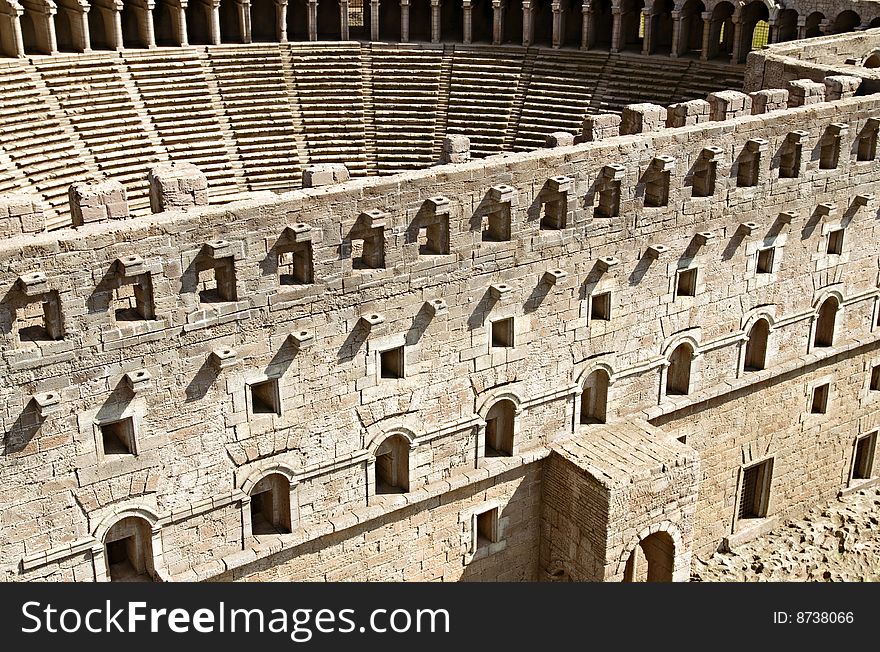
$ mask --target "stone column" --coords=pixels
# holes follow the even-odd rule
[[[122,3],[120,2],[117,9],[114,13],[112,47],[117,50],[122,50],[124,46],[123,40],[123,36],[121,19]]]
[[[671,14],[673,22],[673,29],[670,56],[675,57],[679,57],[683,50],[681,46],[682,20],[682,12],[673,10]]]
[[[348,6],[348,0],[339,0],[340,32],[340,40],[349,40]],[[333,0],[324,0],[328,2]]]
[[[593,44],[593,32],[594,18],[591,4],[591,0],[584,0],[582,7],[582,27],[581,50],[588,50]]]
[[[525,48],[533,44],[533,19],[532,0],[522,0],[522,7],[523,19],[522,23],[523,27],[522,38],[522,44]]]
[[[380,0],[370,0],[371,24],[371,28],[370,41],[377,41],[380,39],[379,30],[379,12]]]
[[[307,6],[308,14],[307,18],[308,34],[308,41],[317,41],[317,16],[318,0],[308,0],[308,8]],[[285,21],[285,30],[286,28],[286,19]]]
[[[250,0],[236,0],[238,12],[242,42],[247,44],[252,42],[250,12]]]
[[[440,0],[431,0],[431,43],[439,43],[441,39],[441,11]],[[454,0],[445,0],[449,2]]]
[[[806,39],[806,21],[807,17],[799,15],[797,19],[797,39]]]
[[[733,35],[733,47],[731,57],[731,63],[739,63],[743,48],[743,40],[744,32],[742,23],[738,18],[734,17],[732,19],[734,28]]]
[[[410,22],[410,7],[409,0],[400,0],[401,24],[401,42],[409,42]]]
[[[209,4],[209,37],[211,44],[216,45],[221,44],[221,34],[219,14],[219,0],[212,0]]]
[[[613,17],[611,40],[611,52],[615,53],[621,50],[622,10],[618,7],[612,7],[612,19]]]
[[[768,44],[774,44],[778,42],[778,33],[779,31],[778,20],[774,19],[770,19],[768,22],[769,27],[768,34]]]
[[[176,28],[178,36],[178,42],[180,46],[189,46],[188,40],[186,16],[186,9],[188,5],[188,0],[179,0],[175,17],[176,23]]]
[[[650,9],[645,8],[641,10],[644,18],[644,32],[642,52],[643,55],[650,55],[652,51],[653,41],[652,35],[653,17]]]
[[[11,56],[22,57],[25,55],[21,27],[20,18],[23,13],[23,8],[19,5],[10,5],[10,13],[5,16],[5,19],[9,21],[10,26],[9,30],[12,34],[12,42],[4,44],[4,53]]]
[[[501,0],[492,0],[493,10],[493,45],[501,45],[503,38],[503,14],[504,8]]]
[[[552,47],[557,49],[561,47],[563,38],[564,22],[563,12],[560,0],[553,0],[551,7],[552,13]]]
[[[704,12],[700,14],[703,21],[702,43],[700,59],[704,61],[708,60],[710,55],[709,51],[712,22],[712,12]]]
[[[284,43],[288,41],[287,26],[287,22],[288,0],[275,0],[276,12],[276,33],[280,42]]]
[[[463,44],[469,44],[472,42],[472,9],[471,0],[462,0],[463,4]],[[450,2],[455,0],[446,0]]]

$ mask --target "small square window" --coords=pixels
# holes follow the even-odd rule
[[[490,546],[490,544],[498,541],[499,529],[499,511],[497,507],[475,515],[476,525],[476,548],[478,549]]]
[[[380,377],[384,379],[396,379],[404,377],[404,347],[400,346],[389,350],[380,352],[379,356],[380,360]]]
[[[270,380],[251,384],[249,387],[250,394],[251,410],[253,414],[281,414],[281,409],[279,389],[279,384],[277,379],[268,379]]]
[[[827,253],[839,255],[843,252],[844,229],[836,229],[828,233]]]
[[[830,385],[826,383],[813,388],[810,412],[814,414],[825,414],[827,410],[827,406],[829,394]]]
[[[676,296],[695,296],[696,292],[697,276],[697,268],[678,270],[678,275],[676,289]]]
[[[120,456],[135,454],[135,444],[134,423],[133,418],[129,417],[115,421],[103,423],[99,425],[101,435],[103,456],[106,458],[112,458]]]
[[[872,391],[880,391],[880,365],[874,365],[871,370],[870,384],[869,389]]]
[[[278,261],[279,283],[283,285],[305,285],[313,283],[312,247],[310,241],[290,246],[278,252]]]
[[[769,247],[770,248],[760,249],[757,253],[757,257],[756,272],[759,274],[768,274],[772,273],[775,254],[775,248]]]
[[[514,318],[508,318],[492,322],[491,327],[491,346],[494,348],[510,348],[514,347]]]
[[[591,296],[591,308],[590,313],[591,319],[598,320],[611,320],[611,292],[605,292]]]

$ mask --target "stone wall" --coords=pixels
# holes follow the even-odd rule
[[[536,578],[539,467],[552,445],[574,434],[584,378],[597,367],[609,370],[608,422],[633,414],[657,422],[692,404],[701,413],[707,397],[740,387],[755,418],[778,419],[778,401],[764,401],[767,380],[786,365],[837,365],[835,356],[853,346],[832,396],[852,393],[856,371],[877,347],[877,252],[877,156],[857,161],[858,143],[880,112],[880,99],[872,95],[632,135],[288,193],[281,196],[110,222],[0,241],[0,316],[4,453],[0,461],[0,554],[7,580],[67,577],[106,576],[102,541],[116,520],[132,515],[150,524],[157,574],[166,579],[271,577],[361,579],[375,548],[392,550],[368,577]],[[712,460],[701,468],[729,479],[708,486],[694,546],[708,549],[728,532],[704,524],[723,519],[735,498],[729,482],[740,447],[723,461],[689,416],[681,427]],[[822,423],[804,432],[816,445],[784,448],[793,469],[823,477],[810,486],[825,494],[843,485],[848,471],[842,447],[812,458],[830,433]],[[291,533],[253,534],[250,523],[251,491],[272,473],[290,482]],[[404,438],[409,448],[409,492],[376,495],[376,453],[391,434]],[[476,563],[463,549],[478,544],[461,514],[496,508],[508,548]],[[514,439],[509,456],[485,457],[486,422],[498,400],[514,406]],[[63,338],[22,338],[17,330],[33,303],[60,306]],[[744,343],[759,316],[772,324],[765,372],[744,371]],[[689,394],[664,394],[671,353],[684,342],[692,353]],[[840,304],[833,346],[813,347],[819,307],[832,295]],[[606,188],[608,164],[621,165],[619,213],[603,218],[594,209]],[[708,197],[693,197],[694,180],[704,174],[706,145],[716,146],[717,183]],[[108,450],[100,427],[128,423],[135,433],[128,453]],[[295,274],[285,255],[309,242],[313,278],[285,285]],[[482,240],[483,221],[503,218],[509,200],[512,240]],[[780,165],[797,130],[803,164],[794,178],[779,178]],[[803,504],[784,484],[771,503],[779,514]],[[383,353],[403,346],[403,365],[381,369]],[[776,247],[767,271],[756,270],[759,249]],[[837,167],[823,166],[837,137],[842,146]],[[448,218],[448,249],[432,240]],[[697,268],[690,292],[677,285]]]

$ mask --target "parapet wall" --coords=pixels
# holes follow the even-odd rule
[[[23,235],[0,242],[3,430],[0,549],[8,578],[103,578],[103,538],[113,521],[135,513],[151,522],[157,566],[167,579],[278,576],[268,559],[285,559],[283,578],[315,577],[294,554],[302,545],[314,552],[374,523],[389,542],[429,512],[453,549],[436,578],[491,577],[502,566],[518,578],[536,578],[537,531],[523,513],[536,514],[541,462],[552,444],[580,430],[581,386],[596,368],[608,373],[607,420],[631,414],[662,421],[733,389],[757,393],[778,368],[790,365],[785,387],[797,415],[811,390],[797,374],[806,361],[833,376],[834,355],[850,349],[861,366],[838,392],[852,391],[877,347],[878,256],[876,252],[878,171],[876,132],[880,95],[823,102],[818,85],[808,104],[752,116],[748,95],[715,96],[710,114],[726,118],[674,128],[651,124],[654,131],[305,190],[229,204],[92,224],[51,234]],[[273,472],[289,478],[293,532],[255,541],[248,517],[252,487]],[[379,495],[373,480],[380,445],[395,433],[409,442],[408,493]],[[485,456],[489,413],[502,400],[514,404],[513,441],[506,457]],[[746,370],[744,343],[759,317],[771,323],[767,370],[753,375]],[[810,469],[811,453],[790,443],[805,434],[799,425],[780,428],[761,451],[785,450],[791,468]],[[474,518],[483,509],[496,508],[508,519],[495,546],[471,547]],[[692,351],[690,381],[686,394],[666,394],[670,358],[682,343]],[[107,456],[101,426],[130,419],[135,454]],[[836,493],[845,475],[843,445],[811,487],[814,497]],[[714,492],[696,506],[700,522],[727,519],[735,509],[735,495]],[[859,431],[872,421],[873,403],[814,426]],[[833,345],[815,347],[818,314],[831,296],[836,302]],[[712,450],[715,473],[736,479],[744,464],[740,450]],[[337,569],[336,578],[359,578],[368,559],[350,551],[354,565]],[[696,528],[694,549],[712,549],[719,533]],[[24,319],[47,332],[30,340],[17,330]],[[427,539],[414,538],[401,556],[426,553]],[[785,476],[779,496],[797,491],[793,472]],[[791,498],[773,503],[778,515],[801,503]],[[772,248],[771,263],[758,270],[759,251]],[[307,266],[289,260],[308,251]]]

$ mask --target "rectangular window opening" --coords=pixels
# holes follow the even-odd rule
[[[756,272],[759,274],[771,274],[773,271],[773,266],[775,254],[775,248],[770,247],[768,248],[762,249],[757,252],[757,257]]]
[[[514,318],[509,318],[491,322],[491,346],[494,348],[510,348],[514,347]]]
[[[304,242],[282,250],[278,251],[278,264],[279,284],[284,285],[307,285],[313,283],[312,247],[310,242]]]
[[[813,388],[813,391],[810,410],[812,414],[825,414],[827,411],[827,406],[829,395],[830,385],[826,383]]]
[[[801,165],[802,150],[803,146],[801,143],[787,142],[784,148],[783,152],[780,158],[779,173],[779,178],[797,178]]]
[[[620,211],[621,181],[608,181],[604,188],[599,191],[599,197],[598,204],[594,211],[594,216],[600,218],[608,218],[617,217]]]
[[[676,296],[696,296],[697,268],[687,269],[679,270],[678,273],[676,288]]]
[[[103,452],[104,457],[114,457],[135,454],[134,439],[134,422],[132,417],[128,417],[117,421],[102,423],[99,426],[101,435]]]
[[[509,202],[505,202],[501,204],[498,204],[483,217],[482,224],[482,241],[496,242],[509,241],[511,238],[511,211]]]
[[[603,320],[607,321],[611,319],[611,292],[606,292],[591,296],[591,319],[596,320]]]
[[[740,519],[766,518],[769,501],[769,492],[772,473],[772,459],[748,467],[743,472],[741,492],[738,515]]]
[[[838,255],[842,254],[843,250],[844,233],[845,229],[840,228],[829,232],[827,244],[827,253],[830,254]]]
[[[873,161],[876,157],[877,141],[878,133],[876,129],[870,129],[866,131],[863,131],[863,135],[858,139],[857,156],[857,161]]]
[[[281,414],[279,384],[277,379],[270,379],[265,381],[254,383],[249,386],[251,406],[251,410],[253,414]]]
[[[224,258],[215,261],[213,265],[199,270],[197,290],[200,302],[205,304],[236,301],[235,267],[233,258]]]
[[[870,479],[873,474],[873,462],[876,449],[877,433],[875,432],[861,437],[856,440],[852,475],[852,479],[857,480],[863,480]]]
[[[476,515],[476,525],[477,549],[488,547],[490,544],[498,541],[498,530],[499,512],[497,507]]]
[[[404,377],[404,347],[403,346],[383,351],[379,354],[380,360],[380,377],[384,379],[398,379]]]
[[[567,198],[566,193],[558,193],[556,197],[544,201],[541,206],[542,214],[540,225],[540,229],[551,230],[558,230],[566,228]]]
[[[880,391],[880,365],[874,365],[871,370],[870,383],[869,387],[871,391]]]

